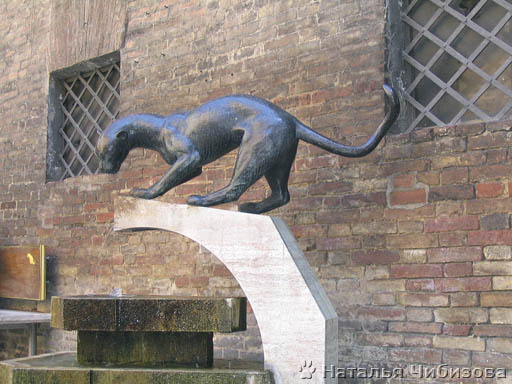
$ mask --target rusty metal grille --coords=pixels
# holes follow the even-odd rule
[[[408,43],[403,52],[403,57],[410,82],[406,87],[405,97],[416,113],[409,131],[418,127],[451,125],[475,120],[488,121],[500,120],[507,116],[512,108],[512,0],[409,0],[404,3],[401,17],[408,31]]]
[[[70,177],[88,174],[96,174],[99,168],[99,160],[95,150],[96,144],[104,129],[110,125],[117,117],[119,113],[120,93],[120,70],[119,63],[115,63],[86,73],[82,73],[61,81],[61,88],[63,92],[60,98],[60,106],[63,116],[63,121],[59,129],[59,134],[62,141],[61,147],[62,151],[58,154],[63,170],[60,180]]]

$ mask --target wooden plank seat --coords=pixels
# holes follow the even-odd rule
[[[44,301],[46,298],[46,282],[45,251],[44,246],[9,246],[7,247],[0,247],[0,297],[5,298]],[[45,313],[15,310],[9,309],[0,309],[0,329],[27,329],[29,333],[29,356],[35,355],[37,350],[37,328],[39,324],[50,322],[51,317],[50,313]]]

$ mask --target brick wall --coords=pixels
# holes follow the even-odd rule
[[[49,294],[109,293],[115,286],[134,294],[235,295],[244,294],[227,270],[208,252],[186,238],[166,232],[112,233],[113,197],[134,187],[148,187],[169,168],[154,152],[134,149],[117,175],[84,176],[45,184],[48,72],[119,48],[122,60],[122,116],[135,112],[166,113],[189,109],[209,99],[231,93],[249,93],[272,100],[320,132],[345,143],[358,144],[371,134],[383,116],[384,42],[384,1],[270,1],[262,0],[240,1],[114,1],[98,10],[87,0],[68,1],[2,3],[0,29],[3,56],[0,60],[0,218],[0,245],[45,243],[49,257]],[[512,267],[510,217],[512,203],[510,153],[512,141],[507,123],[426,129],[407,135],[389,136],[371,156],[356,160],[338,157],[301,143],[290,181],[291,203],[272,213],[286,220],[335,306],[340,318],[340,366],[384,365],[391,367],[406,363],[447,364],[458,366],[512,366],[512,312],[510,305]],[[200,177],[164,195],[161,200],[182,203],[190,193],[208,193],[226,184],[231,176],[235,152],[206,167]],[[216,357],[262,360],[262,351],[256,320],[251,314],[247,333],[216,338]],[[42,328],[39,339],[41,352],[74,348],[74,334]],[[0,331],[0,359],[24,355],[24,332]],[[49,303],[1,300],[1,307],[48,310]],[[242,201],[262,199],[268,188],[260,181],[244,195]],[[234,209],[236,203],[221,208]]]

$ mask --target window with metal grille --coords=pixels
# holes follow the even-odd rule
[[[401,9],[401,32],[404,36],[401,54],[402,64],[400,75],[400,87],[405,91],[403,95],[407,103],[406,109],[408,116],[407,131],[422,127],[452,125],[476,120],[481,121],[494,121],[510,117],[512,106],[512,0],[404,0]]]
[[[47,181],[54,181],[76,176],[97,173],[99,166],[99,159],[95,150],[97,142],[102,133],[117,117],[119,112],[120,92],[120,67],[119,54],[115,53],[52,73],[50,79],[49,127],[48,136],[47,173]]]

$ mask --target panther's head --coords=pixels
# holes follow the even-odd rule
[[[100,172],[113,174],[118,172],[122,163],[127,156],[131,148],[131,144],[129,142],[129,123],[124,119],[120,119],[111,124],[103,133],[97,144],[97,153],[101,161],[100,168]]]

